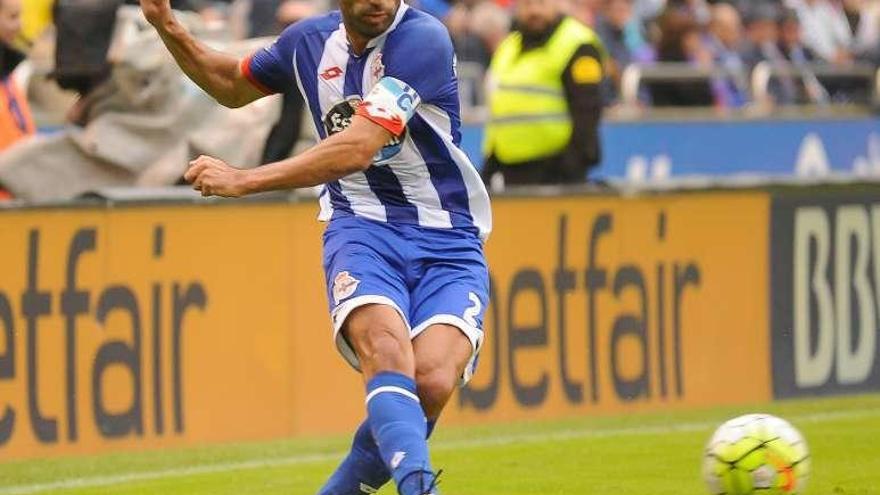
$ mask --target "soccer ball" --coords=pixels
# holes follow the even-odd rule
[[[801,433],[785,420],[768,414],[748,414],[727,421],[716,430],[706,446],[703,462],[703,475],[711,494],[716,495],[750,495],[756,493],[763,495],[789,495],[803,492],[810,470],[810,459],[807,445]]]

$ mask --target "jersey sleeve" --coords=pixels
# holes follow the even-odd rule
[[[358,108],[356,113],[384,127],[395,136],[399,136],[422,102],[432,103],[450,95],[456,95],[455,57],[451,40],[445,27],[438,21],[426,16],[423,20],[399,30],[386,43],[383,55],[385,66],[384,76],[373,88]]]
[[[276,41],[242,60],[241,65],[241,72],[253,85],[265,94],[283,93],[289,89],[294,80],[293,55],[300,30],[297,25],[292,25],[285,30]]]

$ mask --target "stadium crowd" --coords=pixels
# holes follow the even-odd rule
[[[635,69],[663,67],[675,76],[636,83],[636,101],[638,106],[695,106],[731,110],[755,108],[754,74],[760,66],[767,74],[765,103],[778,105],[864,103],[873,95],[875,72],[880,61],[880,0],[566,0],[568,14],[593,29],[601,40],[605,54],[601,98],[606,107],[622,106],[628,73]],[[15,165],[0,167],[0,182],[7,185],[25,175],[35,191],[44,189],[33,158],[45,161],[45,176],[56,176],[49,163],[85,157],[94,171],[104,163],[128,163],[132,145],[145,147],[141,161],[175,162],[187,157],[184,150],[173,156],[159,154],[178,140],[181,132],[163,123],[163,142],[152,129],[145,133],[119,115],[120,109],[133,108],[153,116],[169,109],[203,114],[212,102],[195,101],[191,94],[169,91],[165,71],[149,69],[155,58],[131,55],[122,74],[108,84],[119,62],[111,56],[114,36],[118,36],[117,12],[128,3],[136,13],[136,0],[0,0],[0,157],[15,141],[26,141],[36,129],[81,128],[85,132],[68,131],[68,141],[55,140],[50,151],[34,150],[19,153]],[[515,27],[514,0],[406,0],[445,21],[456,48],[464,109],[480,109],[486,100],[484,77],[496,48]],[[228,41],[278,35],[287,25],[308,16],[335,8],[337,0],[170,0],[174,8],[184,11],[197,23]],[[282,117],[268,133],[282,138],[261,146],[263,163],[288,155],[301,128],[302,101],[297,94],[284,95]],[[175,170],[144,173],[142,164],[130,163],[126,174],[136,174],[138,184],[165,183],[180,175]],[[108,128],[130,131],[131,140],[114,148],[99,133]],[[844,75],[855,66],[870,74],[868,79],[828,78],[836,70]],[[259,150],[252,159],[244,159],[245,146],[231,146],[223,152],[239,152],[241,162],[259,162]],[[107,184],[127,184],[132,180],[102,171]],[[17,71],[30,58],[50,69]],[[254,128],[257,117],[238,122],[242,129]],[[194,129],[184,118],[174,117],[180,129]],[[78,178],[72,175],[58,182],[67,189]],[[102,114],[109,121],[88,129]],[[201,152],[222,153],[209,147],[196,147]],[[150,129],[156,125],[147,120],[138,124]],[[19,72],[46,77],[28,77],[17,77]],[[207,142],[197,136],[190,141]],[[108,109],[117,113],[108,118]]]
[[[712,105],[737,108],[750,102],[748,74],[762,61],[775,67],[792,66],[796,72],[780,70],[772,89],[775,100],[781,104],[821,102],[829,96],[809,72],[817,63],[839,68],[861,63],[877,66],[880,61],[880,0],[569,0],[571,15],[594,29],[601,39],[608,53],[607,102],[615,102],[624,68],[634,63],[674,62],[717,72],[706,89],[692,83],[678,83],[658,88],[645,97],[645,103],[659,105]],[[459,59],[467,74],[476,74],[488,66],[493,52],[512,27],[511,0],[410,0],[418,7],[444,20],[452,35]],[[279,33],[284,26],[303,17],[335,7],[334,0],[173,0],[174,8],[197,11],[208,23],[229,20],[237,37],[270,36]],[[123,0],[104,0],[93,2],[35,0],[24,2],[25,34],[33,38],[52,15],[48,12],[27,12],[52,9],[57,16],[66,9],[111,8]],[[24,44],[34,42],[23,38]],[[21,0],[2,0],[15,3]]]

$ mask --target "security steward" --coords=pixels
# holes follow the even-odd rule
[[[600,161],[599,125],[602,111],[600,84],[603,78],[604,50],[599,39],[591,29],[562,12],[562,0],[516,0],[514,30],[499,46],[492,59],[488,77],[490,118],[485,130],[483,179],[490,187],[498,184],[493,177],[500,173],[505,185],[550,184],[567,184],[582,183],[586,180],[588,171]]]

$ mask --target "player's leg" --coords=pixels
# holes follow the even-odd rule
[[[318,493],[318,495],[361,495],[375,493],[391,479],[390,472],[382,459],[372,433],[369,421],[365,420],[359,426],[355,433],[349,452]]]
[[[382,304],[368,304],[354,309],[347,317],[342,329],[342,335],[358,356],[360,368],[366,383],[381,372],[391,372],[413,377],[415,372],[415,361],[408,327],[395,308]]]
[[[416,367],[416,377],[420,396],[429,424],[433,427],[457,385],[467,383],[475,370],[478,353],[483,341],[483,317],[489,301],[489,277],[481,243],[476,236],[462,232],[423,229],[420,239],[421,279],[410,295],[412,332]]]
[[[427,430],[426,420],[417,393],[415,378],[415,359],[408,326],[395,309],[384,305],[367,305],[354,310],[348,317],[343,326],[343,336],[357,354],[366,383],[368,422],[382,459],[388,467],[401,495],[422,495],[431,493],[436,477],[431,467],[426,438]]]
[[[391,372],[411,377],[414,372],[414,361],[408,328],[394,308],[386,305],[372,304],[353,309],[345,318],[344,326],[340,331],[346,345],[355,352],[369,389],[370,380],[381,371]],[[375,492],[391,479],[391,472],[383,459],[375,439],[369,417],[357,428],[349,453],[319,493],[319,495],[358,495]]]
[[[466,368],[472,357],[474,349],[470,340],[459,328],[446,324],[438,324],[430,326],[416,337],[413,342],[416,365],[416,379],[418,394],[431,429],[439,418],[443,409],[465,373]]]
[[[358,259],[373,248],[383,258],[396,247],[385,244],[385,236],[356,244],[356,248],[345,256],[331,255],[326,266],[328,281],[349,270],[355,282],[342,283],[343,287],[357,287],[344,302],[331,307],[337,332],[352,318],[359,299],[372,300],[396,309],[405,325],[411,302],[417,301],[421,309],[411,314],[419,320],[418,337],[414,343],[415,374],[424,384],[416,392],[425,399],[425,408],[435,421],[459,378],[468,378],[472,371],[476,349],[482,337],[481,326],[483,309],[488,301],[488,276],[479,241],[472,239],[455,241],[456,252],[449,255],[465,264],[453,270],[428,270],[416,294],[394,294],[393,288],[401,286],[397,280],[387,280],[382,284],[376,284],[375,280],[383,278],[381,273],[360,273],[365,267],[375,272],[382,260]],[[357,431],[350,453],[321,491],[320,495],[358,495],[375,491],[389,479],[390,474],[379,453],[373,433],[375,429],[371,414]],[[340,336],[336,341],[344,357],[357,367],[360,354],[370,354],[366,346],[349,342]],[[325,236],[325,252],[346,252],[336,246],[339,235]],[[339,222],[340,230],[348,237],[357,229]],[[383,301],[375,301],[374,294],[391,294]],[[426,425],[424,436],[429,436],[433,425],[433,421]],[[378,232],[383,226],[372,225],[368,232]],[[452,325],[433,325],[437,318]],[[355,346],[366,348],[356,353],[351,348]],[[344,335],[350,336],[351,328],[348,324]],[[372,366],[373,373],[382,366]],[[328,296],[335,298],[335,290]]]
[[[393,233],[383,225],[352,218],[331,222],[324,236],[325,275],[328,283],[327,291],[336,342],[341,354],[354,367],[360,371],[362,364],[354,348],[344,335],[351,334],[351,325],[373,329],[372,338],[358,337],[358,341],[365,340],[363,354],[390,354],[379,350],[386,347],[410,348],[406,316],[409,309],[409,294],[404,280],[395,266],[400,266],[400,260],[395,257],[399,250],[393,241]],[[375,492],[390,479],[390,473],[384,462],[374,439],[369,417],[360,426],[354,436],[350,452],[320,491],[318,495],[361,495]],[[405,362],[409,358],[403,356],[402,362],[373,363],[376,360],[363,360],[371,376],[375,374],[374,369],[382,366],[413,374],[413,365]],[[370,320],[390,320],[391,324],[376,325]],[[390,345],[383,335],[390,338]],[[361,331],[355,330],[355,334],[360,335]],[[347,327],[343,333],[344,323]]]
[[[418,393],[427,421],[426,437],[430,438],[438,418],[460,379],[473,352],[472,345],[465,335],[456,327],[441,324],[429,327],[412,342],[416,364],[416,380]],[[383,462],[369,425],[369,421],[365,419],[355,434],[350,452],[318,495],[361,495],[375,492],[391,479],[391,473]]]

